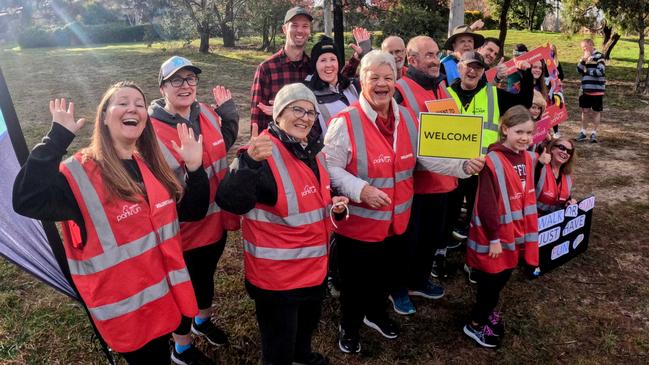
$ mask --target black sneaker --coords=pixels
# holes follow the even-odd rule
[[[315,352],[311,352],[306,358],[297,360],[293,362],[293,365],[328,365],[329,363],[329,359],[325,356],[319,353]]]
[[[575,141],[580,142],[586,141],[587,137],[585,133],[583,132],[579,132],[579,134],[575,137]]]
[[[193,319],[192,324],[192,331],[195,335],[200,336],[206,339],[209,343],[213,345],[220,346],[224,345],[228,343],[228,338],[225,332],[212,323],[213,322],[209,319],[198,325]]]
[[[598,141],[597,137],[595,133],[592,133],[590,136],[589,142],[592,143],[598,143]]]
[[[446,257],[442,255],[436,255],[435,254],[431,272],[431,276],[435,278],[448,278],[448,272],[446,262]]]
[[[339,325],[339,337],[338,344],[341,351],[345,353],[359,353],[361,350],[360,338],[358,334],[354,335],[346,331]]]
[[[450,240],[447,244],[446,248],[449,249],[456,249],[462,246],[465,242],[465,240]]]
[[[362,322],[369,327],[374,329],[380,333],[383,337],[390,339],[396,339],[399,335],[399,330],[397,324],[389,318],[373,320],[369,320],[366,316]]]
[[[452,235],[454,239],[461,241],[467,238],[468,236],[468,227],[458,227],[453,230]]]
[[[499,344],[499,337],[495,335],[490,327],[486,325],[476,328],[469,324],[468,324],[463,327],[463,332],[477,343],[482,346],[488,348],[496,348]]]
[[[472,269],[466,264],[464,264],[464,271],[467,275],[468,281],[472,284],[477,284],[477,282],[474,277]]]
[[[489,316],[488,318],[488,322],[489,326],[493,331],[496,336],[503,337],[505,333],[505,326],[500,312],[493,311]]]
[[[190,348],[186,350],[181,353],[176,352],[175,348],[172,350],[171,359],[174,364],[183,365],[215,365],[215,362],[209,358],[203,353],[195,347],[191,346]]]

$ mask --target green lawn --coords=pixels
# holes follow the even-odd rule
[[[618,363],[631,364],[649,363],[649,288],[646,284],[649,261],[643,253],[649,251],[649,229],[645,223],[649,217],[649,153],[645,147],[649,143],[648,106],[631,92],[637,44],[625,39],[619,42],[607,69],[610,79],[600,145],[578,145],[580,160],[576,174],[577,196],[595,193],[598,200],[589,252],[562,268],[531,283],[517,272],[504,293],[502,302],[508,323],[508,334],[501,349],[494,351],[479,349],[463,337],[460,329],[471,308],[474,290],[459,272],[444,283],[448,294],[439,301],[414,300],[419,313],[413,317],[395,317],[403,327],[402,339],[390,342],[366,330],[362,331],[364,352],[359,356],[343,356],[336,347],[336,330],[339,317],[337,300],[325,300],[323,317],[314,341],[314,348],[327,354],[334,364],[490,364],[551,363],[584,364]],[[221,84],[230,88],[241,113],[240,144],[246,140],[249,120],[249,91],[255,66],[269,54],[254,51],[254,40],[245,39],[242,48],[230,50],[220,47],[217,39],[210,55],[198,55],[196,47],[178,48],[181,44],[120,44],[83,48],[58,49],[0,50],[0,64],[7,80],[29,146],[33,146],[47,131],[51,122],[46,103],[53,97],[68,97],[77,102],[77,116],[94,120],[94,109],[103,91],[113,82],[124,79],[133,79],[142,86],[150,99],[158,97],[157,76],[160,63],[173,54],[185,55],[202,68],[199,99],[208,102],[211,86]],[[73,364],[102,363],[102,356],[91,340],[91,330],[85,315],[74,303],[0,259],[0,364]],[[217,271],[216,320],[230,334],[232,345],[215,351],[199,340],[199,346],[224,364],[258,364],[259,338],[254,317],[254,306],[243,289],[242,254],[239,235],[232,235]],[[566,94],[572,120],[561,126],[564,134],[576,133],[579,114],[576,108],[578,82],[573,66],[581,51],[578,46],[579,37],[569,38],[560,34],[510,31],[505,53],[511,54],[512,44],[522,42],[531,48],[549,41],[558,44],[560,57],[567,75]],[[86,144],[92,126],[87,126],[72,147],[73,151]],[[461,265],[463,255],[453,251],[450,262]],[[497,36],[496,32],[486,31],[486,35]]]

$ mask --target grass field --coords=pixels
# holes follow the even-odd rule
[[[336,300],[326,299],[322,320],[314,341],[315,349],[328,355],[334,364],[490,364],[494,363],[515,364],[601,364],[606,363],[649,364],[649,260],[645,254],[649,249],[649,169],[647,145],[649,141],[649,107],[647,102],[631,94],[638,45],[624,38],[619,42],[607,71],[610,79],[600,136],[603,142],[596,145],[581,144],[577,147],[580,160],[576,173],[576,197],[596,194],[597,202],[589,250],[585,254],[553,272],[532,282],[516,272],[501,300],[509,331],[501,349],[493,351],[476,348],[460,331],[473,303],[474,290],[459,271],[444,283],[448,294],[439,301],[414,300],[418,313],[412,317],[394,316],[402,326],[402,337],[395,341],[386,341],[368,330],[362,329],[363,353],[359,356],[344,356],[338,351],[336,342],[339,308]],[[231,89],[242,116],[239,143],[246,142],[249,122],[249,89],[256,64],[268,56],[249,47],[228,51],[216,45],[210,55],[199,55],[194,48],[178,48],[173,44],[155,44],[149,48],[141,44],[118,44],[90,48],[21,50],[11,49],[0,51],[0,64],[7,80],[29,146],[34,146],[51,126],[46,103],[53,97],[68,97],[76,102],[78,115],[92,120],[99,97],[110,84],[120,79],[133,79],[142,86],[150,99],[158,97],[157,78],[159,64],[173,54],[186,55],[203,69],[198,95],[205,102],[213,84],[221,84]],[[92,331],[82,310],[71,301],[0,259],[0,364],[101,364],[102,356],[91,339]],[[239,235],[232,235],[217,272],[215,319],[229,333],[232,344],[226,348],[215,350],[198,340],[199,346],[224,364],[258,364],[260,346],[253,304],[243,289],[242,254]],[[510,31],[506,55],[511,53],[512,44],[521,42],[532,48],[550,41],[557,44],[567,79],[566,93],[571,119],[561,127],[564,134],[571,135],[578,131],[577,91],[578,85],[573,63],[581,54],[576,36],[571,39],[559,34]],[[71,152],[86,144],[91,128],[87,126],[74,143]],[[450,260],[460,266],[463,255],[454,251]]]

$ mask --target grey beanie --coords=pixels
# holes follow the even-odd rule
[[[317,101],[315,96],[311,90],[301,83],[294,83],[283,86],[275,96],[273,104],[273,119],[275,122],[277,118],[288,105],[294,101],[303,100],[310,102],[315,106],[317,106]]]

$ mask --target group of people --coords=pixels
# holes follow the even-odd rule
[[[345,353],[361,352],[360,328],[365,325],[391,340],[400,336],[399,324],[388,315],[388,303],[401,316],[417,313],[410,296],[440,299],[445,290],[430,277],[447,277],[445,258],[452,236],[466,238],[466,267],[477,284],[476,303],[463,332],[483,347],[498,347],[504,333],[502,314],[496,310],[499,295],[520,260],[532,267],[538,266],[537,216],[575,203],[571,195],[575,145],[565,138],[551,139],[535,151],[530,150],[534,128],[534,66],[522,60],[516,64],[522,75],[520,93],[512,94],[485,80],[484,71],[494,64],[501,45],[496,39],[485,39],[467,26],[457,27],[443,46],[450,54],[440,61],[440,46],[429,36],[416,36],[406,43],[397,36],[387,37],[380,50],[371,50],[368,31],[355,28],[354,56],[344,66],[333,40],[324,38],[314,45],[309,58],[305,51],[313,18],[305,8],[295,7],[287,11],[282,30],[286,36],[285,46],[258,67],[252,86],[251,138],[228,167],[227,154],[238,135],[239,114],[226,87],[215,86],[211,103],[199,103],[195,97],[201,69],[183,57],[173,56],[161,65],[158,80],[161,97],[147,105],[145,94],[136,84],[125,80],[110,87],[99,103],[90,144],[63,161],[64,154],[86,121],[74,119],[74,103],[59,98],[50,102],[52,129],[31,152],[15,181],[13,200],[15,212],[38,219],[63,222],[71,233],[63,246],[72,280],[102,338],[130,364],[158,363],[209,364],[213,362],[192,344],[192,333],[217,346],[228,343],[227,334],[213,323],[214,275],[229,232],[241,229],[246,290],[254,301],[264,364],[328,364],[328,358],[310,348],[330,278],[340,294],[339,349]],[[460,113],[483,116],[482,156],[467,160],[417,157],[419,113],[427,111],[427,100],[454,99]],[[454,231],[464,203],[469,221]]]

